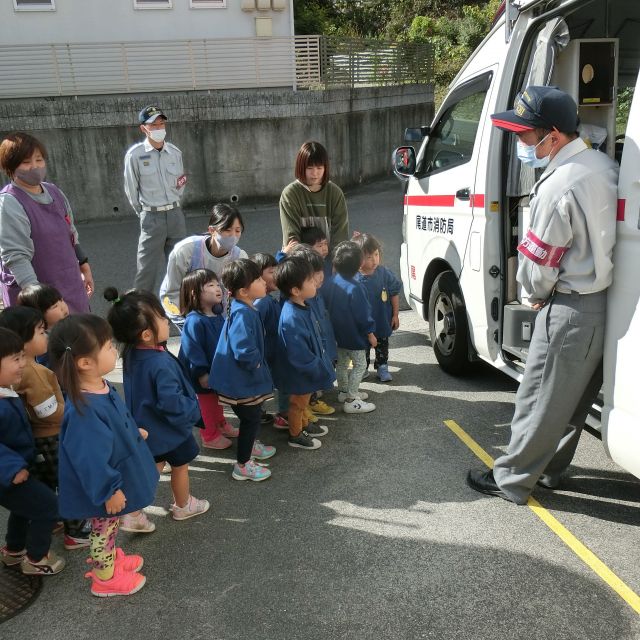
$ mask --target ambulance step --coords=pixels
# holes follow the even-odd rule
[[[514,356],[524,364],[528,356],[528,349],[520,347],[507,345],[503,344],[502,347],[503,350],[513,356]]]

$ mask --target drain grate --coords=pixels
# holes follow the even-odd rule
[[[17,567],[9,568],[0,563],[0,624],[11,618],[30,606],[36,599],[40,591],[43,579],[39,576],[27,576],[22,574]]]

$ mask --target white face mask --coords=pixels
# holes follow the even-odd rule
[[[219,247],[227,252],[231,251],[235,247],[238,242],[238,237],[234,235],[230,236],[223,236],[216,232],[214,234],[214,238]]]
[[[543,143],[550,134],[547,134],[537,145],[526,145],[519,140],[517,142],[517,158],[524,164],[536,168],[544,168],[550,163],[550,155],[540,158],[537,157],[535,152],[538,146]]]
[[[154,129],[152,130],[148,130],[148,135],[150,139],[157,143],[161,143],[165,140],[166,134],[166,129]]]

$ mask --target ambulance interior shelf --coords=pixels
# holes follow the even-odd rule
[[[619,40],[615,38],[583,38],[571,40],[559,54],[553,72],[551,83],[568,92],[575,100],[578,106],[578,112],[582,126],[580,133],[582,137],[589,141],[594,148],[605,151],[613,158],[616,150],[616,116],[618,81]]]

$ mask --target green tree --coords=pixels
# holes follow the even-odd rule
[[[444,93],[446,88],[462,66],[489,31],[494,17],[500,4],[499,0],[294,0],[296,34],[318,34],[417,42],[430,42],[434,47],[434,83],[436,87],[436,99]]]
[[[331,0],[294,0],[294,11],[295,33],[299,35],[306,35],[329,34],[335,32],[338,22],[341,20],[336,8]]]
[[[434,48],[434,81],[437,101],[465,62],[489,31],[494,17],[499,5],[499,0],[491,0],[480,5],[463,4],[456,14],[447,13],[439,16],[418,15],[414,17],[407,34],[407,40],[414,42],[431,42]]]
[[[467,21],[467,28],[473,30],[475,21],[485,24],[484,9],[488,3],[497,7],[496,3],[484,0],[300,0],[294,0],[294,8],[296,33],[303,34],[313,33],[324,34],[334,34],[370,38],[400,40],[406,40],[413,21],[418,15],[435,18],[444,17],[454,20],[462,19]]]
[[[394,40],[406,40],[412,23],[416,16],[424,16],[434,18],[445,16],[452,18],[457,18],[461,15],[463,4],[481,6],[487,4],[487,0],[394,0],[388,22],[383,27],[385,36]]]
[[[331,0],[338,16],[337,33],[344,35],[365,38],[380,38],[383,34],[383,27],[388,21],[391,10],[391,3],[386,0]]]

